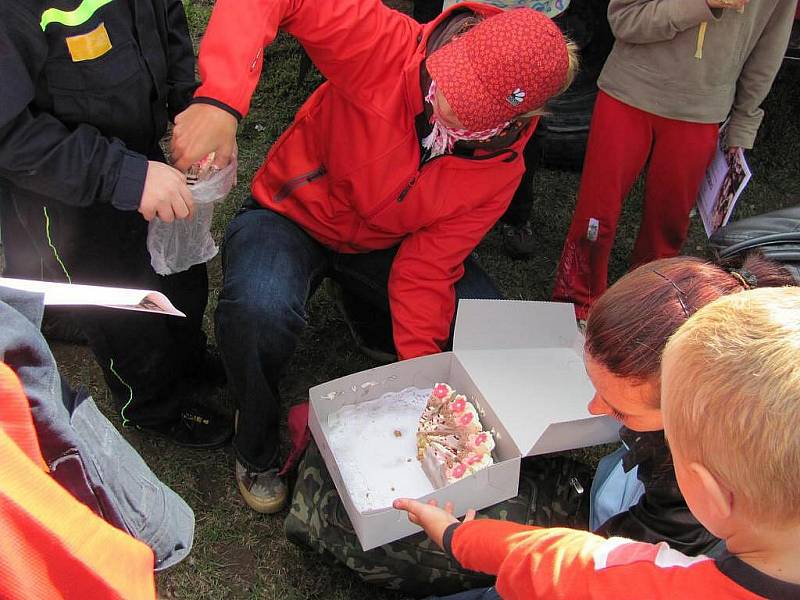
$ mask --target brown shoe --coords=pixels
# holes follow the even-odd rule
[[[285,507],[288,497],[288,489],[282,478],[278,476],[278,469],[274,468],[263,472],[255,472],[249,471],[237,461],[236,466],[236,478],[240,492],[247,505],[257,512],[270,514],[278,512]]]

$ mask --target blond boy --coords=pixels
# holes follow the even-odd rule
[[[718,558],[685,556],[664,544],[652,545],[619,538],[603,539],[591,533],[564,529],[544,529],[485,519],[475,520],[473,510],[461,524],[446,510],[407,499],[397,500],[394,507],[408,511],[410,520],[421,525],[433,540],[452,554],[464,567],[497,575],[498,596],[508,600],[538,598],[694,598],[779,599],[800,598],[800,341],[800,288],[785,287],[748,291],[724,297],[699,310],[671,337],[662,361],[662,405],[666,435],[670,444],[680,488],[694,516],[713,533],[726,541],[728,551]]]

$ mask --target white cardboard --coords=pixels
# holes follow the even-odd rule
[[[336,460],[325,437],[321,424],[344,405],[374,399],[389,391],[399,391],[410,386],[425,388],[439,382],[446,382],[469,398],[478,408],[485,429],[495,429],[495,463],[476,474],[422,497],[422,501],[454,502],[454,513],[461,516],[470,508],[481,509],[517,495],[521,456],[569,449],[617,440],[618,424],[608,417],[591,417],[585,408],[593,392],[581,360],[582,339],[577,330],[571,305],[535,302],[462,300],[459,305],[453,351],[407,360],[357,373],[311,388],[309,425],[363,548],[367,550],[417,532],[419,528],[408,521],[406,513],[390,508],[358,512],[342,480]]]
[[[176,316],[185,317],[184,313],[175,308],[165,295],[157,291],[75,284],[61,283],[0,277],[0,286],[44,294],[44,305],[87,305],[144,312],[151,312]]]

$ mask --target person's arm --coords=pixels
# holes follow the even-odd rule
[[[167,99],[170,118],[174,120],[175,116],[184,110],[191,102],[193,95],[199,84],[195,76],[195,57],[182,0],[166,0],[167,69],[167,78],[168,94]]]
[[[421,526],[432,540],[457,560],[464,568],[497,576],[496,589],[504,600],[530,600],[538,598],[571,600],[575,598],[596,599],[645,597],[661,599],[705,596],[713,590],[724,595],[725,582],[711,560],[705,557],[693,559],[669,548],[666,544],[654,545],[619,538],[605,539],[588,532],[561,528],[550,529],[526,526],[511,522],[488,519],[457,521],[450,510],[408,499],[397,499],[393,508],[408,511],[410,521]]]
[[[385,113],[381,95],[393,93],[402,80],[402,70],[417,45],[421,26],[408,17],[390,9],[378,0],[217,0],[200,48],[199,65],[202,84],[195,94],[194,104],[177,118],[172,147],[176,166],[182,170],[212,151],[217,152],[216,166],[224,166],[232,154],[238,120],[247,114],[252,96],[262,71],[264,49],[271,44],[280,28],[297,38],[321,72],[340,92],[373,111],[375,117],[394,122],[398,116]]]
[[[388,287],[395,345],[401,360],[439,352],[449,337],[455,308],[455,283],[463,276],[465,260],[504,212],[509,203],[518,182],[516,178],[510,184],[473,209],[443,220],[409,235],[402,242],[393,262]]]
[[[0,27],[0,175],[19,188],[74,206],[87,206],[98,203],[109,203],[117,209],[127,211],[139,210],[147,219],[157,214],[165,220],[186,217],[191,211],[191,196],[180,173],[165,164],[148,162],[146,157],[130,150],[118,139],[105,137],[93,126],[84,123],[71,130],[51,114],[29,109],[35,94],[34,73],[40,72],[46,59],[46,48],[24,43],[42,35],[28,19],[15,20]],[[18,34],[12,38],[10,31]]]
[[[671,40],[679,33],[698,26],[703,22],[716,20],[707,0],[611,0],[608,9],[608,18],[615,39],[634,44],[644,44]]]
[[[795,2],[791,0],[778,0],[774,3],[753,4],[748,10],[767,10],[767,6],[772,6],[772,14],[756,45],[747,59],[737,81],[735,98],[725,136],[725,142],[728,147],[751,149],[764,114],[761,104],[769,92],[782,62],[791,31],[795,10]]]

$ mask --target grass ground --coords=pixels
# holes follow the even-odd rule
[[[157,580],[162,598],[306,600],[397,600],[403,596],[364,585],[345,568],[324,563],[317,556],[291,544],[283,537],[282,526],[284,514],[260,516],[245,508],[233,481],[233,458],[229,448],[208,453],[181,450],[165,441],[141,436],[137,432],[125,430],[126,435],[156,473],[186,499],[195,511],[197,522],[194,550],[190,558]],[[480,260],[509,298],[535,300],[548,299],[562,242],[569,224],[579,177],[576,173],[542,170],[536,176],[537,205],[532,216],[534,229],[541,240],[541,251],[529,261],[512,261],[503,254],[499,233],[492,231],[478,248]],[[236,208],[248,194],[248,183],[268,148],[291,119],[299,104],[322,79],[314,72],[302,86],[295,81],[301,53],[296,43],[284,35],[267,51],[265,75],[253,100],[251,113],[242,121],[239,136],[239,186],[215,217],[214,232],[218,240]],[[751,184],[738,203],[737,218],[800,203],[800,114],[795,107],[800,68],[784,68],[765,106],[768,115],[750,160],[754,176]],[[311,386],[373,365],[352,348],[345,325],[322,290],[311,301],[309,325],[280,390],[287,406],[303,400]],[[86,385],[112,420],[120,426],[98,368],[85,348],[55,343],[54,352],[69,380]],[[612,276],[618,276],[626,269],[626,259],[635,235],[642,190],[638,184],[625,208],[612,261]],[[188,1],[187,8],[193,35],[200,36],[210,11],[211,1]],[[218,258],[210,261],[211,293],[206,327],[211,331],[211,317],[222,278]],[[706,251],[705,237],[699,221],[694,221],[685,253],[703,255]]]

